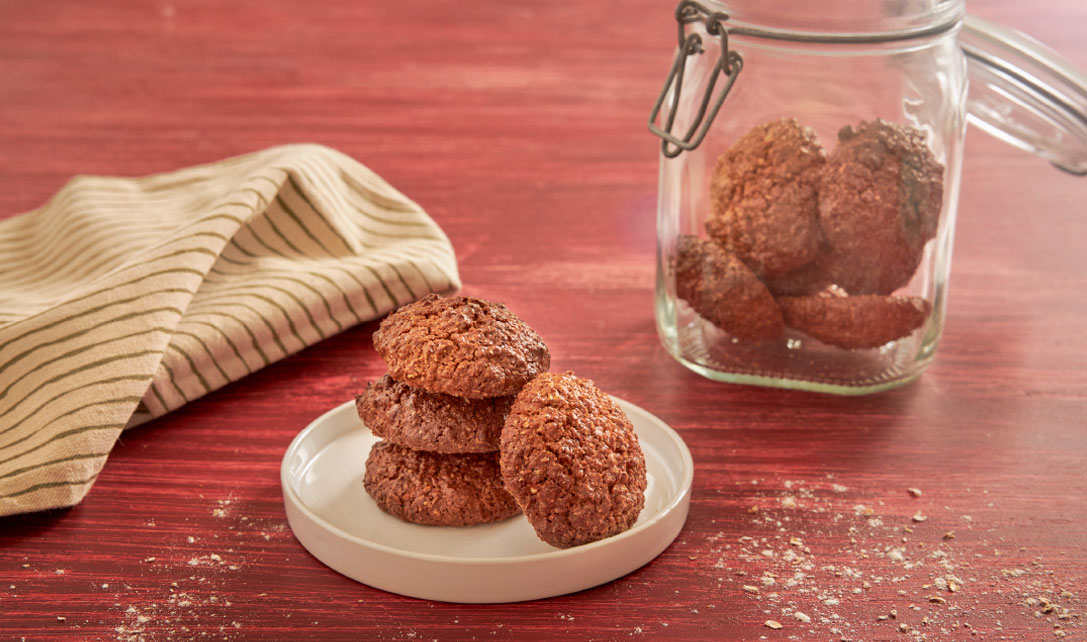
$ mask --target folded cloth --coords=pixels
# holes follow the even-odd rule
[[[460,288],[454,253],[446,236],[421,208],[368,169],[340,152],[316,145],[290,145],[175,172],[135,179],[82,176],[72,179],[44,207],[0,222],[0,515],[75,505],[88,493],[121,431],[163,414],[352,325],[373,319],[430,291],[447,292]]]

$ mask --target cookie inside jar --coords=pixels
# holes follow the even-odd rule
[[[736,138],[717,158],[705,186],[707,195],[700,230],[676,236],[669,260],[677,303],[696,316],[704,330],[696,341],[678,339],[681,360],[701,354],[716,367],[755,374],[811,372],[811,378],[850,380],[866,360],[866,354],[922,334],[935,305],[919,286],[926,248],[937,238],[943,199],[944,166],[937,160],[922,129],[877,118],[841,126],[834,141],[822,141],[815,131],[792,116],[761,123]],[[820,358],[828,353],[838,355],[829,361]]]

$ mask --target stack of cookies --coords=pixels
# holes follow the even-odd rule
[[[503,305],[474,298],[429,296],[388,316],[374,335],[374,347],[388,366],[388,374],[368,386],[355,401],[361,418],[381,441],[371,449],[363,484],[381,509],[399,518],[416,524],[461,526],[504,520],[522,511],[505,488],[500,471],[498,454],[502,429],[517,392],[550,365],[550,353],[538,334]]]
[[[463,526],[503,520],[523,511],[541,540],[564,549],[609,537],[633,527],[644,506],[647,479],[644,455],[631,422],[619,406],[591,382],[568,373],[549,374],[550,354],[538,334],[501,304],[471,298],[430,296],[390,314],[374,336],[374,346],[390,370],[355,400],[362,420],[382,441],[374,445],[365,466],[364,487],[382,510],[408,522],[426,525]]]

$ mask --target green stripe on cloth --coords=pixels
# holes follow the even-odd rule
[[[80,176],[73,179],[40,208],[0,223],[0,516],[75,505],[94,485],[121,431],[162,415],[339,331],[376,318],[430,291],[450,292],[460,287],[454,252],[445,234],[423,209],[361,164],[336,151],[316,145],[290,145],[168,173],[138,178]]]

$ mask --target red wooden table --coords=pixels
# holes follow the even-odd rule
[[[672,3],[254,2],[0,2],[0,216],[35,208],[75,173],[142,175],[299,140],[325,143],[358,158],[424,206],[452,238],[468,293],[504,301],[537,329],[552,348],[554,370],[571,369],[670,422],[691,447],[697,469],[689,522],[675,543],[655,561],[623,579],[580,593],[533,603],[479,606],[424,602],[378,591],[331,572],[299,546],[286,525],[277,470],[286,445],[311,419],[344,402],[384,368],[370,347],[374,323],[356,327],[123,436],[86,501],[70,510],[0,519],[0,638],[20,640],[340,639],[395,640],[657,639],[708,640],[1087,639],[1087,216],[1087,184],[975,131],[969,134],[946,332],[934,366],[915,384],[875,396],[847,398],[712,383],[680,367],[659,348],[652,317],[657,145],[644,126],[673,48]],[[1087,4],[1070,0],[1030,3],[1002,0],[970,7],[978,15],[1022,28],[1087,69]]]

